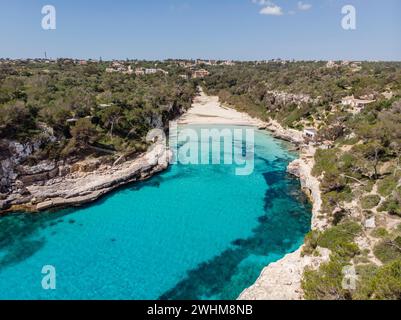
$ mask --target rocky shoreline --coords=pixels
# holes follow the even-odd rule
[[[319,181],[312,174],[314,163],[315,148],[307,144],[302,132],[294,129],[285,129],[276,121],[271,119],[268,123],[244,113],[238,112],[229,106],[225,106],[220,103],[218,97],[207,96],[201,90],[201,96],[196,100],[192,109],[179,120],[180,124],[214,124],[245,125],[254,126],[261,130],[269,131],[274,137],[294,144],[300,151],[300,158],[292,162],[288,167],[288,172],[300,179],[303,191],[307,194],[313,204],[312,215],[312,229],[323,230],[327,225],[327,221],[319,216],[322,203]],[[302,299],[301,281],[303,272],[306,266],[318,268],[321,263],[329,260],[329,250],[320,249],[320,257],[312,257],[302,256],[302,246],[297,251],[266,267],[254,285],[247,289],[240,295],[239,300],[298,300]]]
[[[17,211],[36,212],[56,208],[60,208],[72,206],[79,206],[96,200],[107,193],[119,187],[135,181],[141,181],[149,178],[155,174],[168,168],[169,162],[171,156],[170,152],[163,143],[152,145],[148,152],[130,161],[123,161],[122,163],[106,164],[98,163],[98,160],[87,160],[76,163],[69,169],[70,173],[63,175],[61,167],[57,167],[47,171],[45,174],[33,175],[30,177],[36,177],[30,183],[19,181],[20,187],[18,187],[4,199],[0,200],[0,213],[14,212]],[[50,176],[48,172],[56,172]],[[44,180],[39,179],[42,175]]]
[[[201,95],[196,99],[193,107],[178,122],[182,124],[218,124],[254,126],[261,130],[269,131],[274,137],[293,143],[300,151],[300,158],[292,162],[288,167],[288,172],[300,179],[303,191],[308,195],[313,205],[312,216],[312,229],[324,229],[327,225],[327,221],[319,216],[322,203],[319,181],[312,174],[314,163],[315,148],[307,144],[302,132],[294,129],[285,129],[276,121],[271,119],[268,123],[244,113],[238,112],[231,107],[220,104],[218,97],[208,96],[201,89]],[[301,283],[303,271],[306,266],[317,267],[323,262],[329,259],[329,250],[320,249],[320,257],[302,257],[302,246],[297,251],[266,267],[254,285],[244,291],[240,296],[239,300],[297,300],[302,299]]]
[[[287,255],[280,260],[267,266],[262,272],[255,284],[243,291],[238,299],[241,300],[303,300],[303,294],[301,284],[303,272],[306,266],[316,269],[320,266],[320,264],[329,260],[330,250],[319,248],[319,256],[306,256],[302,255],[303,246],[296,251]],[[328,222],[320,216],[320,212],[322,203],[319,181],[311,173],[314,163],[315,148],[308,146],[301,146],[300,158],[290,163],[288,167],[288,172],[293,175],[299,178],[303,190],[308,196],[313,204],[312,213],[312,230],[323,230],[328,226]],[[275,137],[280,138],[285,129],[280,128],[280,135]],[[298,144],[298,140],[288,140]]]
[[[107,163],[101,164],[95,159],[88,159],[68,166],[67,171],[65,164],[43,163],[36,166],[23,169],[28,173],[22,177],[22,181],[18,180],[13,191],[5,197],[0,197],[0,213],[20,211],[33,212],[72,206],[78,206],[95,201],[112,190],[132,182],[148,179],[153,175],[168,168],[171,154],[164,144],[155,144],[149,151],[133,160],[127,161],[123,159],[112,164]],[[181,124],[202,123],[214,123],[245,125],[251,125],[270,132],[274,137],[293,143],[300,149],[300,158],[292,162],[288,168],[288,172],[300,179],[303,190],[310,198],[313,204],[312,217],[312,229],[324,229],[328,223],[320,217],[321,198],[319,181],[311,173],[314,163],[315,148],[310,146],[306,145],[302,132],[292,129],[285,129],[276,121],[265,122],[221,105],[216,97],[210,97],[201,92],[201,96],[195,101],[193,108],[177,121]],[[321,250],[321,257],[305,257],[301,255],[301,249],[268,266],[264,269],[256,283],[241,294],[239,300],[295,300],[302,299],[301,281],[304,268],[308,266],[318,267],[320,263],[327,260],[329,255],[328,250]],[[10,180],[17,176],[10,167],[10,161],[3,161],[0,169],[9,171]],[[19,150],[22,157],[34,151],[35,146],[26,151]],[[17,156],[13,161],[18,164],[19,160]]]
[[[323,230],[327,227],[328,223],[320,214],[322,203],[319,180],[312,175],[312,170],[314,166],[314,159],[316,148],[308,144],[302,132],[294,129],[284,129],[277,121],[272,120],[268,123],[244,113],[239,112],[227,106],[222,106],[217,97],[210,97],[201,92],[201,96],[193,108],[183,118],[182,124],[190,124],[197,123],[243,125],[255,126],[259,129],[268,131],[276,138],[293,143],[300,151],[300,157],[288,165],[288,172],[300,179],[302,189],[308,196],[313,204],[311,228],[315,230]],[[329,260],[330,250],[319,248],[321,256],[315,257],[302,256],[302,247],[296,251],[287,255],[282,259],[267,266],[253,286],[244,290],[238,299],[243,300],[298,300],[302,299],[301,281],[303,272],[306,266],[318,269],[321,263]]]

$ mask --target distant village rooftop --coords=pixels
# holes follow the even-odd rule
[[[203,78],[210,75],[209,71],[208,71],[204,69],[199,69],[201,70],[197,70],[193,72],[192,77],[196,79],[199,78]]]

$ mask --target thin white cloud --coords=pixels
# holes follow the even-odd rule
[[[252,3],[257,4],[263,6],[270,5],[273,3],[269,0],[252,0]]]
[[[298,9],[302,11],[306,11],[312,8],[312,5],[307,3],[302,3],[304,2],[300,1],[298,3]]]
[[[271,1],[269,0],[252,0],[253,3],[263,7],[259,12],[260,14],[265,15],[269,15],[280,16],[284,14],[282,8]]]
[[[272,15],[279,16],[283,15],[283,11],[282,8],[276,5],[270,5],[265,7],[260,10],[260,14],[265,15]]]

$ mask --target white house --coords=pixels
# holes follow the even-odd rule
[[[304,129],[304,137],[311,139],[315,139],[317,135],[317,130],[313,128],[306,128],[308,129]]]
[[[144,75],[145,73],[145,72],[143,68],[136,68],[135,70],[135,74],[138,76]]]
[[[337,66],[336,62],[332,61],[328,61],[326,65],[326,68],[332,68],[337,67]]]
[[[148,68],[146,69],[145,70],[145,74],[155,74],[159,71],[157,69],[153,68]]]

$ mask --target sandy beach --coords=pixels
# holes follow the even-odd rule
[[[265,127],[267,124],[261,120],[253,118],[247,114],[239,112],[231,108],[225,107],[221,104],[217,96],[208,96],[200,88],[200,95],[195,98],[192,107],[182,116],[178,120],[178,124],[184,125],[187,124],[205,124],[228,125],[248,126]]]
[[[310,198],[313,204],[312,215],[312,229],[325,229],[327,221],[318,218],[320,213],[322,200],[321,201],[320,183],[311,173],[314,163],[315,147],[306,146],[302,131],[284,128],[276,121],[271,119],[268,123],[222,105],[218,97],[206,95],[201,89],[199,96],[194,101],[192,108],[178,120],[178,124],[184,125],[189,124],[227,125],[252,126],[269,131],[275,137],[291,142],[300,147],[300,158],[292,162],[289,166],[288,171],[300,179],[302,188]],[[309,257],[301,255],[302,247],[298,250],[269,265],[264,269],[254,285],[244,290],[238,299],[243,300],[301,300],[303,295],[301,287],[302,276],[305,266],[311,266],[316,268],[323,262],[329,260],[329,251],[322,249],[319,257]]]
[[[249,114],[240,112],[232,108],[223,105],[217,96],[210,96],[204,93],[204,91],[200,88],[200,93],[194,100],[192,107],[183,115],[177,120],[178,124],[183,125],[193,124],[222,125],[247,126],[253,126],[258,128],[267,130],[272,133],[272,135],[280,139],[288,141],[298,145],[304,144],[304,138],[302,132],[292,129],[284,129],[277,121],[273,120],[266,122],[256,118],[251,117]]]

